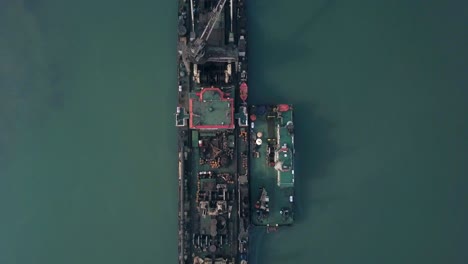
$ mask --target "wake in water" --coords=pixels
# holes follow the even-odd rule
[[[249,263],[254,264],[262,264],[259,260],[259,256],[261,251],[261,246],[264,240],[264,237],[266,233],[266,228],[264,227],[257,227],[251,226],[249,232]]]

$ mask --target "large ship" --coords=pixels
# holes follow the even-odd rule
[[[249,232],[253,226],[264,226],[270,231],[293,223],[294,171],[294,140],[293,107],[287,104],[273,105],[248,105],[247,33],[246,0],[179,0],[178,11],[178,101],[175,119],[178,135],[179,225],[179,264],[197,263],[214,264],[248,264]]]

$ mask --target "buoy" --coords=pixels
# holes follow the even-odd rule
[[[251,115],[250,116],[251,121],[255,121],[256,119],[256,115],[253,114]]]
[[[262,141],[259,137],[256,141],[257,146],[258,145],[261,145],[262,143]]]
[[[261,138],[263,134],[261,133],[263,132],[257,132],[257,137],[260,138]]]

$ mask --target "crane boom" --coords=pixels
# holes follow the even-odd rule
[[[190,51],[189,57],[191,57],[197,61],[204,55],[202,52],[213,30],[215,25],[219,18],[225,4],[228,0],[219,0],[215,8],[211,11],[210,18],[201,35],[192,42],[190,44],[189,53]]]
[[[217,22],[224,6],[227,1],[228,0],[220,0],[216,6],[212,11],[210,18],[201,36],[200,35],[200,39],[206,42],[211,34],[216,22]]]

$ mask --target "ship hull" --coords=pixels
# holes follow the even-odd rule
[[[179,0],[178,21],[177,106],[175,116],[178,138],[178,227],[178,264],[210,263],[247,264],[249,257],[249,230],[254,226],[266,226],[270,231],[272,227],[293,224],[292,210],[294,173],[294,143],[291,105],[248,106],[248,73],[247,24],[245,0],[210,0],[192,1]],[[267,215],[258,209],[271,210]],[[271,161],[264,158],[272,154]],[[274,206],[269,207],[269,198]],[[262,188],[262,196],[257,192]]]
[[[244,0],[181,1],[179,2],[178,45],[178,83],[177,110],[175,116],[178,133],[179,229],[178,264],[197,263],[248,263],[248,255],[250,216],[250,203],[248,175],[249,129],[246,90],[241,90],[241,84],[247,85],[247,27]]]

